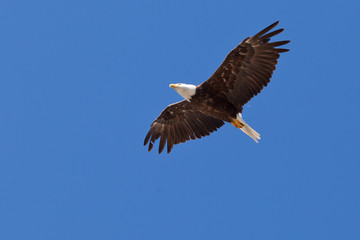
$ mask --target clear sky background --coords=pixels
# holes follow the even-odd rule
[[[360,239],[360,154],[359,147],[360,97],[359,50],[360,26],[358,1],[68,1],[25,1],[1,0],[0,8],[0,240],[122,239],[126,240],[243,239],[303,240],[308,239]],[[181,100],[180,96],[168,85],[179,82],[199,84],[209,77],[232,49],[246,37],[255,33],[279,19],[279,27],[287,29],[276,40],[291,40],[289,53],[282,54],[270,84],[244,108],[243,117],[263,138],[258,145],[241,131],[228,124],[209,137],[175,146],[171,154],[158,154],[156,149],[149,153],[142,143],[151,123],[168,104]]]

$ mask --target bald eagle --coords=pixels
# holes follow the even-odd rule
[[[282,32],[285,29],[280,29],[270,32],[278,23],[278,21],[251,37],[246,38],[234,49],[230,52],[220,66],[208,80],[197,86],[190,84],[176,83],[169,86],[175,89],[185,100],[169,105],[151,125],[151,127],[144,140],[144,146],[149,142],[148,152],[152,150],[155,141],[160,137],[159,149],[159,153],[162,152],[167,141],[167,152],[170,153],[174,144],[184,143],[189,140],[208,136],[211,132],[215,131],[227,122],[240,129],[249,136],[257,143],[260,138],[260,134],[250,127],[243,119],[241,114],[244,106],[251,98],[259,93],[269,82],[276,65],[280,53],[289,51],[288,49],[280,48],[276,48],[291,42],[285,41],[269,42],[270,38]]]

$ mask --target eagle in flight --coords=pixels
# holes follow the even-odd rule
[[[241,114],[244,106],[251,98],[259,93],[270,81],[273,72],[276,68],[277,60],[282,52],[287,52],[289,49],[277,48],[291,42],[285,41],[270,42],[270,38],[282,32],[285,29],[280,29],[270,32],[278,23],[277,21],[253,36],[245,39],[235,48],[228,54],[223,62],[220,66],[208,80],[197,86],[190,84],[178,83],[169,85],[174,89],[185,99],[182,101],[169,105],[151,125],[150,129],[145,138],[144,145],[149,144],[148,151],[151,151],[156,140],[160,138],[159,151],[161,154],[167,142],[167,152],[170,153],[174,145],[206,136],[215,131],[227,122],[240,129],[249,136],[257,143],[260,138],[260,134],[250,127],[243,119]]]

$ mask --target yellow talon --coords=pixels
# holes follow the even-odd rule
[[[237,128],[242,128],[244,125],[239,121],[235,118],[231,121],[231,124]]]

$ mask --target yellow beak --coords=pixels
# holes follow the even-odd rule
[[[176,86],[176,84],[170,84],[169,87],[175,88]]]

